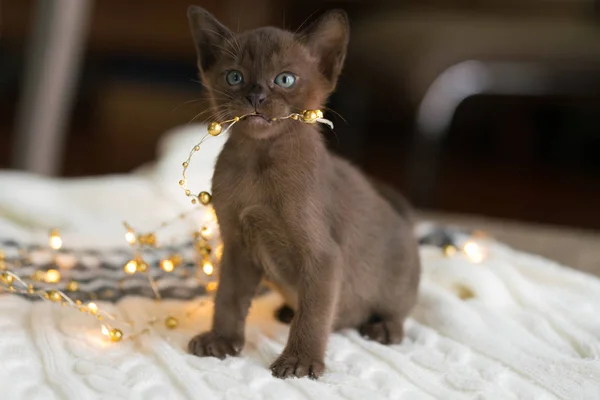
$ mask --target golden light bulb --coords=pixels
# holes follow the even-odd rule
[[[206,226],[205,226],[201,228],[200,233],[203,239],[208,240],[211,238],[212,234],[212,230],[210,227]]]
[[[105,336],[109,337],[110,335],[110,331],[106,325],[102,325],[101,330],[102,334]]]
[[[217,136],[221,133],[222,129],[222,125],[220,123],[216,122],[211,122],[208,126],[207,130],[210,135],[213,136]]]
[[[43,271],[37,270],[37,272],[36,270],[32,276],[32,279],[35,281],[39,282],[45,279],[45,274]]]
[[[213,274],[214,270],[214,269],[213,265],[209,262],[205,262],[203,265],[203,270],[205,274],[209,276]]]
[[[51,290],[46,293],[49,300],[53,302],[58,302],[62,300],[62,296],[61,295],[58,291],[52,290]]]
[[[172,272],[174,269],[174,263],[169,259],[165,259],[160,262],[160,267],[166,272]]]
[[[315,123],[317,119],[319,116],[318,110],[304,110],[302,114],[303,121],[310,124]]]
[[[61,277],[61,275],[59,271],[55,269],[51,269],[46,272],[45,281],[48,283],[56,283],[60,281]]]
[[[124,271],[128,274],[132,275],[133,273],[134,275],[137,270],[137,268],[138,264],[136,260],[130,260],[124,267]]]
[[[202,243],[200,243],[197,245],[197,249],[202,256],[204,257],[208,257],[212,253],[212,249],[210,245]]]
[[[90,313],[95,315],[98,311],[98,306],[94,303],[92,302],[88,304],[87,307]]]
[[[210,204],[212,197],[209,192],[203,191],[198,195],[198,198],[201,203],[201,204],[206,205]]]
[[[206,288],[207,292],[214,292],[218,287],[218,283],[216,282],[209,282],[208,284],[207,282]]]
[[[130,230],[128,230],[125,235],[125,237],[126,241],[130,244],[134,244],[136,241],[136,236],[134,232]]]
[[[66,287],[67,291],[74,292],[78,290],[79,290],[79,286],[78,282],[72,280],[70,281],[69,281]]]
[[[474,263],[478,263],[482,262],[485,256],[482,248],[476,243],[472,241],[467,241],[462,248],[464,252],[470,260],[470,261]]]
[[[5,272],[1,274],[1,281],[6,285],[11,285],[14,281],[14,277],[11,275]]]
[[[50,247],[55,250],[59,250],[62,246],[63,243],[58,230],[54,229],[50,231],[49,243]]]
[[[144,273],[148,271],[148,265],[146,262],[142,261],[139,261],[136,266],[137,272]]]
[[[450,257],[455,255],[457,251],[456,247],[452,245],[447,245],[443,247],[443,252],[446,257]]]
[[[114,328],[111,331],[110,329],[109,335],[112,342],[118,342],[122,340],[123,335],[121,330]]]
[[[168,329],[173,329],[177,327],[179,322],[178,319],[172,316],[168,316],[165,320],[165,324]]]

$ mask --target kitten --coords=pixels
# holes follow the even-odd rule
[[[280,291],[290,309],[294,310],[288,341],[284,351],[270,367],[274,376],[284,378],[292,376],[318,378],[324,371],[324,358],[329,332],[345,328],[358,328],[362,335],[384,344],[399,343],[403,337],[403,322],[415,303],[420,273],[418,247],[412,231],[408,206],[402,197],[380,184],[369,180],[347,162],[329,153],[317,126],[290,120],[270,122],[269,118],[309,109],[320,109],[334,89],[344,61],[349,34],[348,19],[343,11],[330,11],[302,32],[296,34],[270,27],[234,34],[202,8],[191,6],[188,15],[197,50],[200,75],[210,95],[218,120],[255,112],[260,114],[236,123],[217,161],[213,178],[213,203],[219,222],[224,248],[212,330],[192,338],[188,351],[199,356],[223,357],[238,354],[244,345],[244,326],[249,306],[262,278],[266,278]]]

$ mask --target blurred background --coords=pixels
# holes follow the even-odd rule
[[[346,66],[328,116],[336,125],[335,134],[326,136],[332,149],[351,159],[366,170],[403,190],[415,205],[422,209],[454,213],[471,213],[512,220],[594,229],[600,228],[600,0],[350,0],[346,1],[290,0],[199,0],[195,4],[205,7],[233,30],[272,25],[294,30],[330,8],[344,8],[351,18],[351,42]],[[38,0],[0,0],[0,169],[25,169],[40,174],[71,177],[126,172],[154,159],[157,141],[168,129],[186,124],[207,105],[198,100],[203,89],[197,80],[195,54],[185,14],[191,0]]]

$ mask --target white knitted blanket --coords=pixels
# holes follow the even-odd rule
[[[437,248],[422,248],[424,270],[418,305],[406,325],[406,338],[402,344],[388,347],[362,339],[354,330],[331,334],[326,359],[327,371],[319,381],[304,379],[279,380],[272,378],[267,368],[284,346],[289,327],[274,321],[273,312],[281,300],[273,293],[254,300],[247,327],[247,343],[241,357],[224,360],[186,355],[185,346],[191,336],[209,327],[212,308],[209,303],[171,332],[158,323],[153,330],[133,341],[111,344],[102,339],[95,321],[79,313],[47,303],[34,303],[9,295],[0,296],[0,399],[419,399],[600,399],[600,280],[531,255],[515,252],[495,242],[486,243],[486,258],[481,264],[472,264],[462,255],[445,258]],[[0,174],[0,236],[19,240],[45,242],[48,227],[61,227],[64,241],[72,247],[105,247],[123,244],[123,233],[120,223],[123,218],[144,229],[189,207],[177,184],[181,160],[199,135],[198,127],[170,137],[157,164],[132,175],[68,181],[54,181],[8,172]],[[116,305],[104,304],[106,308],[141,325],[152,315],[176,314],[196,307],[194,302],[155,301],[128,297]],[[223,142],[218,138],[200,152],[205,161],[193,163],[191,174],[200,189],[208,187],[213,159]],[[469,289],[475,296],[463,301],[457,294]]]

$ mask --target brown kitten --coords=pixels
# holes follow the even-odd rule
[[[213,179],[213,202],[219,221],[224,248],[212,330],[194,337],[189,344],[189,351],[195,355],[221,357],[238,354],[243,347],[245,318],[260,281],[264,277],[277,287],[294,312],[287,346],[270,368],[275,377],[303,376],[318,377],[323,373],[326,344],[331,330],[358,328],[363,335],[384,344],[399,343],[403,337],[403,322],[415,303],[420,271],[418,250],[408,215],[409,208],[403,198],[383,186],[371,182],[349,163],[329,153],[316,126],[290,120],[269,123],[268,118],[322,107],[335,86],[344,61],[349,32],[346,14],[341,11],[329,12],[300,34],[267,27],[235,35],[200,7],[189,7],[188,14],[197,48],[199,73],[211,96],[218,119],[225,119],[255,111],[262,115],[243,120],[234,126],[216,164]]]

